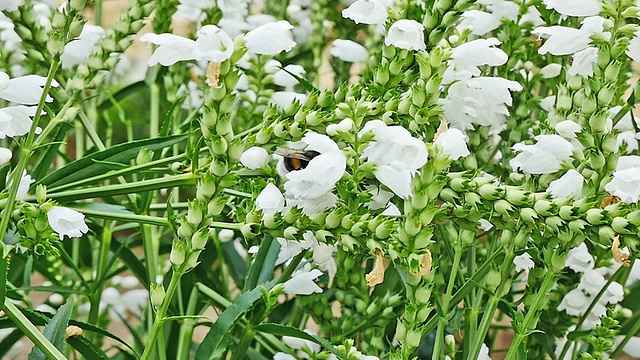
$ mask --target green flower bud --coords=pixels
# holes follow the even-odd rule
[[[60,56],[62,53],[64,49],[64,41],[63,41],[59,39],[51,38],[47,43],[47,49],[50,54],[55,57]],[[56,12],[57,15],[60,12]]]
[[[198,183],[196,190],[196,198],[201,201],[206,201],[214,195],[216,191],[217,185],[215,180],[211,174],[207,173],[202,177]]]
[[[29,29],[24,26],[20,24],[19,24],[15,26],[14,25],[14,30],[19,36],[22,40],[26,40],[26,41],[34,39],[32,33]]]
[[[419,233],[420,230],[422,226],[421,222],[417,219],[411,216],[407,216],[405,221],[404,228],[405,232],[410,236],[414,236]]]
[[[601,89],[598,93],[597,97],[597,101],[598,105],[603,106],[608,106],[612,101],[615,95],[615,90],[616,89],[611,86],[605,86],[605,87]]]
[[[505,199],[510,203],[516,206],[521,206],[530,205],[529,192],[523,191],[516,188],[510,187],[505,188]]]
[[[64,31],[66,24],[67,17],[65,13],[59,11],[55,11],[54,14],[51,24],[52,28],[53,28],[60,31]]]
[[[150,288],[150,298],[151,302],[154,307],[155,308],[159,308],[162,304],[164,300],[165,296],[165,290],[162,284],[151,283]]]
[[[390,76],[389,72],[387,68],[381,66],[377,68],[374,72],[374,81],[378,84],[383,85],[383,86],[387,84],[390,78]]]
[[[414,349],[418,347],[420,344],[422,339],[421,332],[422,331],[414,330],[410,330],[407,334],[405,341],[405,345],[410,349]]]
[[[523,221],[530,224],[535,224],[537,217],[538,219],[538,214],[534,209],[530,208],[522,208],[520,211],[520,215]]]
[[[343,234],[340,237],[340,243],[347,248],[352,251],[354,250],[357,243],[356,239],[349,235]]]
[[[41,212],[36,216],[35,221],[33,224],[35,229],[41,236],[43,232],[44,232],[49,229],[48,218],[46,214]]]
[[[573,75],[575,76],[568,76],[567,80],[567,84],[568,88],[574,91],[577,91],[582,89],[582,78],[581,76],[577,76]]]
[[[534,203],[534,210],[539,214],[545,216],[549,216],[553,215],[558,212],[557,211],[557,205],[556,205],[549,201],[545,200],[539,200]]]
[[[567,205],[566,205],[560,207],[558,214],[563,220],[567,220],[567,221],[576,219],[578,217],[579,213],[579,208]]]
[[[502,282],[502,280],[500,272],[496,270],[492,270],[486,275],[485,280],[485,285],[490,289],[495,291],[495,290]]]
[[[365,313],[366,311],[367,316],[372,317],[376,315],[380,312],[380,307],[378,303],[376,302],[372,302],[366,309]]]
[[[264,214],[262,218],[263,223],[266,229],[275,229],[279,227],[282,223],[282,221],[279,221],[276,214]]]
[[[191,247],[196,250],[202,250],[204,249],[211,234],[211,230],[206,228],[203,228],[199,230],[192,236],[191,241]]]
[[[246,239],[254,237],[258,234],[258,230],[259,230],[257,225],[252,223],[246,223],[241,226],[241,232]]]
[[[611,133],[607,133],[602,140],[602,147],[603,153],[609,155],[615,153],[617,150],[617,140],[615,135]]]
[[[355,222],[354,223],[353,216],[350,214],[348,214],[341,218],[341,220],[340,225],[343,229],[348,230],[353,226]]]
[[[639,226],[640,226],[640,210],[635,210],[626,215],[626,219],[634,225]]]
[[[603,224],[607,222],[605,216],[605,211],[601,209],[594,208],[592,209],[587,210],[586,215],[586,220],[592,225],[599,225]]]
[[[607,226],[599,226],[598,231],[599,237],[602,243],[606,244],[610,244],[612,242],[616,235],[614,231],[611,227]]]
[[[46,186],[41,184],[38,184],[36,188],[36,199],[38,203],[42,205],[42,204],[46,202],[47,194]]]
[[[559,272],[563,271],[565,267],[566,254],[562,254],[558,251],[554,251],[551,257],[551,266],[554,271]]]
[[[633,231],[629,230],[628,226],[629,224],[628,220],[622,217],[616,217],[611,221],[611,226],[614,231],[619,234],[635,234],[635,231]]]
[[[183,223],[178,227],[177,232],[178,236],[183,239],[187,239],[191,238],[193,234],[193,230],[190,225],[186,223]]]
[[[583,229],[588,225],[584,220],[580,219],[575,219],[577,220],[570,221],[568,224],[569,229],[573,232],[582,234]]]
[[[391,232],[391,230],[388,224],[389,223],[383,222],[376,227],[375,232],[375,236],[379,239],[386,239],[390,236]]]
[[[232,128],[231,117],[226,115],[225,116],[221,116],[216,124],[216,130],[217,134],[222,135],[232,134]],[[222,112],[222,108],[221,106],[221,110]]]
[[[192,201],[188,203],[187,222],[193,226],[196,227],[202,222],[203,216],[203,212],[202,208],[198,202],[196,201]]]
[[[550,216],[545,219],[545,223],[547,227],[556,233],[558,232],[560,227],[564,225],[564,221],[558,216]]]
[[[514,210],[513,206],[507,201],[502,199],[497,201],[494,204],[494,210],[499,214],[500,214],[504,216],[510,216],[510,215]]]
[[[211,141],[209,145],[210,148],[213,154],[218,155],[226,154],[228,147],[226,139],[222,136],[216,134],[210,137]]]
[[[215,156],[213,160],[210,165],[209,170],[211,173],[219,177],[221,177],[228,173],[228,169],[227,158],[223,156]]]
[[[518,250],[523,249],[527,245],[530,238],[530,236],[528,232],[524,231],[519,231],[516,235],[514,241],[515,249]]]
[[[174,240],[170,254],[170,261],[174,268],[174,269],[180,267],[184,263],[186,256],[186,245],[182,241],[178,240]]]
[[[460,233],[460,241],[462,245],[470,245],[474,243],[476,238],[475,233],[474,231],[468,230],[461,230]]]
[[[296,236],[299,232],[298,228],[297,228],[293,226],[288,226],[284,231],[283,236],[288,240],[295,240],[296,238]]]

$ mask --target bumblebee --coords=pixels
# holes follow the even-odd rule
[[[283,156],[283,160],[284,168],[288,171],[292,171],[305,169],[309,163],[312,159],[320,154],[319,152],[312,150],[297,149],[285,148],[279,148],[276,150],[276,154]]]

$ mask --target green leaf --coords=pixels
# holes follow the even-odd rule
[[[56,313],[51,319],[44,330],[44,335],[60,352],[64,352],[66,330],[68,326],[70,317],[73,309],[73,298],[69,297],[67,303],[60,307]],[[29,360],[47,360],[45,355],[39,348],[34,347],[29,357]]]
[[[6,294],[6,290],[7,276],[9,257],[7,256],[3,256],[0,253],[0,310],[2,310]]]
[[[105,353],[89,341],[83,336],[72,336],[67,339],[67,341],[70,345],[87,359],[99,359],[108,360],[109,358]]]
[[[260,245],[259,250],[250,266],[243,290],[244,291],[252,290],[257,286],[264,283],[272,278],[275,267],[275,265],[280,247],[279,243],[270,235],[265,235]]]
[[[159,150],[173,145],[187,138],[187,135],[175,135],[162,138],[156,138],[141,140],[120,144],[99,152],[92,153],[82,158],[68,164],[37,182],[37,184],[43,184],[49,187],[53,187],[104,173],[112,168],[112,165],[107,165],[102,162],[126,163],[136,158],[139,152],[143,148],[153,151]]]
[[[234,300],[235,301],[221,313],[217,321],[213,324],[208,333],[198,348],[195,360],[210,360],[215,359],[223,355],[227,347],[231,330],[241,316],[251,309],[257,301],[262,298],[263,292],[261,288],[257,288],[244,293]]]
[[[98,107],[98,112],[102,112],[107,110],[111,108],[114,104],[112,99],[118,102],[135,93],[139,91],[146,90],[146,81],[142,80],[128,85],[114,93],[111,97],[111,100],[108,96]]]

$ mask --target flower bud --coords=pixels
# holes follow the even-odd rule
[[[185,269],[189,270],[194,268],[199,264],[198,259],[201,252],[201,250],[197,250],[191,252],[185,264]]]
[[[605,214],[604,210],[595,208],[587,210],[585,219],[592,225],[600,225],[606,223]]]
[[[201,228],[203,229],[200,229],[192,236],[191,241],[191,245],[192,249],[199,250],[200,250],[204,249],[210,236],[211,232],[211,230],[206,228]]]
[[[628,220],[622,217],[615,217],[612,221],[611,226],[614,231],[619,234],[634,234],[635,232],[628,229],[629,224]]]
[[[535,224],[537,217],[538,219],[538,214],[534,209],[530,208],[522,208],[520,211],[520,215],[523,221],[530,224]]]
[[[61,31],[63,31],[66,25],[67,15],[66,17],[65,13],[59,11],[55,11],[54,14],[53,18],[51,22],[51,26],[55,29]]]
[[[534,203],[534,210],[539,214],[545,216],[549,216],[554,215],[557,211],[557,206],[551,202],[546,200],[539,200]]]
[[[573,232],[582,234],[583,229],[588,225],[584,220],[580,219],[575,219],[577,220],[570,221],[568,224],[569,229]]]
[[[601,226],[598,228],[598,232],[601,243],[606,244],[611,244],[616,235],[614,231],[611,227],[607,226]]]
[[[162,284],[152,283],[150,286],[150,299],[152,304],[155,308],[159,308],[162,304],[164,300],[165,296],[165,290]]]
[[[283,235],[285,239],[290,240],[294,240],[296,239],[296,235],[299,233],[298,228],[292,226],[288,226],[284,231]]]
[[[559,272],[563,271],[565,267],[566,254],[562,254],[556,251],[555,251],[551,257],[551,265],[554,271]]]
[[[256,236],[257,234],[257,229],[258,231],[256,224],[250,223],[246,223],[241,226],[241,232],[246,239],[251,238]]]
[[[38,184],[36,188],[36,199],[39,204],[44,204],[42,203],[46,202],[47,194],[46,186],[41,184]]]
[[[184,263],[186,256],[186,247],[185,243],[179,240],[174,240],[170,254],[170,261],[172,265],[176,268],[180,267]]]
[[[504,216],[510,216],[510,215],[514,210],[513,206],[507,201],[502,199],[497,201],[494,204],[494,210],[499,214],[500,214]]]
[[[190,225],[186,223],[183,223],[178,227],[177,232],[178,236],[183,239],[188,239],[192,237],[193,233],[193,231]]]
[[[386,222],[383,222],[376,227],[375,232],[375,236],[379,239],[386,239],[390,236],[391,232],[391,230]]]
[[[215,156],[213,160],[210,165],[209,169],[211,173],[219,177],[221,177],[227,174],[229,170],[228,167],[227,158],[224,156]]]
[[[558,232],[560,227],[564,225],[564,221],[558,216],[550,216],[545,219],[545,223],[547,227],[547,228],[551,229],[554,233]]]
[[[492,270],[486,275],[485,280],[485,284],[489,289],[494,290],[501,284],[502,280],[500,272],[496,270]]]

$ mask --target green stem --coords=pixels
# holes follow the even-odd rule
[[[456,244],[454,247],[454,261],[451,270],[442,308],[444,313],[440,315],[440,320],[438,321],[438,325],[436,333],[436,338],[433,353],[433,359],[439,359],[444,358],[444,344],[445,330],[448,320],[446,316],[449,312],[449,307],[457,274],[459,269],[463,251],[461,247]]]
[[[35,137],[35,133],[42,115],[46,98],[49,92],[55,74],[60,62],[56,57],[51,64],[38,106],[35,113],[30,130],[25,141],[18,163],[12,172],[6,206],[4,210],[4,214],[11,214],[13,211],[18,190],[23,171],[25,170],[29,159],[32,154]],[[9,221],[12,216],[2,216],[0,222],[0,239],[4,239],[8,229]],[[4,244],[0,242],[0,250],[4,249]]]
[[[538,312],[546,301],[547,294],[551,289],[555,281],[556,272],[550,269],[549,268],[544,277],[543,282],[535,296],[531,306],[526,309],[526,314],[524,320],[518,329],[516,327],[516,334],[504,360],[509,360],[516,359],[520,345],[529,334],[530,330],[534,329],[540,315]]]
[[[43,352],[48,359],[59,360],[66,360],[66,357],[41,333],[19,310],[7,297],[4,302],[4,310],[7,315],[18,328]]]
[[[238,360],[245,359],[246,352],[251,344],[256,334],[256,332],[251,324],[248,324],[244,327],[242,336],[235,351],[232,356],[232,360]]]
[[[150,359],[158,337],[166,319],[166,315],[168,308],[179,285],[181,278],[184,273],[184,263],[180,268],[174,271],[167,289],[162,303],[160,307],[157,311],[151,334],[147,344],[141,356],[140,360],[146,360]]]
[[[96,278],[98,282],[94,284],[94,288],[91,294],[90,305],[91,305],[88,320],[89,324],[97,325],[99,314],[99,305],[103,290],[102,282],[106,276],[108,261],[108,257],[110,250],[113,227],[113,223],[110,221],[105,221],[103,231],[101,238],[102,238],[97,258]]]

